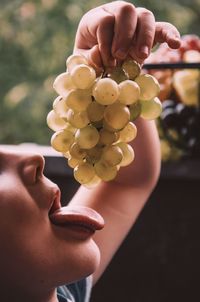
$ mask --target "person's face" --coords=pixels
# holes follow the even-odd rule
[[[64,215],[50,219],[50,213],[55,212],[55,208],[60,208],[60,192],[57,186],[49,180],[43,174],[44,160],[40,155],[34,154],[27,154],[12,152],[4,152],[0,147],[0,244],[0,284],[10,284],[19,289],[30,288],[39,290],[43,288],[49,288],[75,281],[92,273],[99,263],[99,250],[91,237],[92,233],[88,232],[83,228],[72,225],[60,225],[60,218],[68,221],[68,216],[73,219],[68,209]]]

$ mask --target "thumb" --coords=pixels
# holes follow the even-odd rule
[[[99,47],[98,45],[94,45],[91,49],[75,49],[74,53],[83,55],[88,61],[89,65],[91,65],[95,70],[97,74],[98,75],[102,73],[103,71],[103,65],[101,56],[100,52]]]

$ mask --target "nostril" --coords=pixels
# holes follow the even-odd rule
[[[33,156],[27,156],[23,162],[22,163],[22,168],[24,179],[24,181],[28,184],[33,184],[40,180],[41,179],[43,175],[44,165],[44,160],[42,156],[35,155]]]
[[[41,167],[40,166],[36,166],[35,169],[35,177],[34,178],[36,183],[39,179],[40,179],[42,175],[41,171]]]
[[[36,161],[35,166],[35,182],[36,182],[41,179],[42,175],[43,177],[44,165],[44,160],[41,156],[39,159],[39,160]]]

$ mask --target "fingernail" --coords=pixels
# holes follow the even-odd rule
[[[127,50],[126,50],[122,48],[120,49],[118,49],[115,53],[115,57],[119,58],[120,59],[124,59],[125,58],[127,54]]]
[[[175,37],[173,38],[171,38],[168,43],[168,44],[171,48],[176,49],[180,47],[181,45],[181,40],[179,38]]]
[[[180,38],[175,37],[174,40],[175,42],[181,44],[181,42]]]
[[[140,48],[140,52],[142,55],[143,56],[147,57],[149,54],[149,50],[148,46],[145,45]]]

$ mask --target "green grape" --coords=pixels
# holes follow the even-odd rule
[[[152,99],[158,95],[160,91],[160,87],[158,82],[156,78],[151,75],[147,74],[142,74],[135,79],[135,82],[139,85],[140,89],[140,100],[150,100]]]
[[[93,92],[92,92],[94,97],[98,103],[104,105],[108,105],[112,104],[117,100],[119,95],[119,91],[118,84],[113,80],[109,78],[103,78],[99,80],[96,83],[93,88]]]
[[[66,118],[66,114],[69,108],[67,106],[65,98],[64,98],[60,96],[59,96],[54,100],[53,104],[53,108],[57,115],[58,115],[62,118],[64,118],[62,119]]]
[[[77,130],[75,136],[76,140],[80,147],[80,148],[87,149],[93,148],[98,142],[99,140],[99,135],[98,131],[94,126],[90,125],[87,126],[83,128]]]
[[[119,83],[128,79],[128,77],[124,70],[120,67],[116,66],[117,67],[112,68],[110,72],[108,72],[108,78],[110,78],[119,84]]]
[[[112,166],[112,167],[107,165],[104,161],[99,161],[94,165],[95,171],[98,177],[104,181],[110,181],[114,179],[116,177],[118,169],[117,170],[117,166]]]
[[[119,164],[122,160],[123,155],[122,151],[119,146],[114,145],[110,145],[112,146],[105,147],[102,154],[101,160],[105,162],[106,162],[107,165],[111,166],[115,166]]]
[[[97,145],[93,147],[94,148],[88,149],[86,151],[87,155],[86,160],[91,163],[93,164],[99,161],[102,155],[103,149],[101,146]]]
[[[88,90],[74,89],[69,92],[66,98],[66,102],[67,106],[75,111],[86,111],[86,110],[88,106],[92,101],[92,98]]]
[[[80,164],[75,167],[74,170],[74,176],[77,181],[81,184],[86,184],[91,181],[94,177],[95,175],[95,171],[93,165],[86,162],[81,164]]]
[[[138,100],[140,96],[140,89],[137,83],[133,81],[129,80],[128,80],[121,82],[119,85],[119,102],[126,105],[130,105],[138,101]]]
[[[137,127],[131,122],[129,122],[119,133],[119,140],[123,142],[127,142],[126,143],[130,142],[135,139],[135,138],[137,134]]]
[[[141,101],[141,117],[147,120],[151,120],[155,119],[159,117],[162,111],[162,104],[159,99],[160,98],[155,97],[154,99],[147,101]]]
[[[130,116],[130,121],[134,121],[140,116],[141,112],[141,104],[138,100],[137,102],[129,106]]]
[[[119,136],[120,135],[116,132],[111,132],[103,128],[99,131],[100,137],[99,142],[97,142],[101,145],[110,145],[118,140]]]
[[[130,117],[130,113],[128,108],[124,105],[119,103],[115,103],[111,105],[109,105],[107,106],[104,112],[104,118],[107,124],[111,127],[115,129],[120,130],[125,127],[125,126],[129,121]]]
[[[105,106],[104,106],[100,104],[95,101],[94,101],[88,105],[87,111],[89,119],[92,122],[96,122],[102,120],[104,112]]]
[[[56,114],[54,110],[52,110],[48,113],[47,118],[47,123],[48,127],[54,131],[57,131],[65,128],[66,126],[66,122]]]
[[[53,87],[57,93],[63,97],[65,97],[70,90],[76,88],[72,81],[70,74],[68,72],[64,72],[57,76],[53,84]]]
[[[68,166],[74,169],[75,167],[83,163],[83,160],[82,159],[78,159],[70,156],[68,159]]]
[[[87,89],[91,87],[94,83],[96,78],[96,74],[94,69],[93,68],[89,66],[84,64],[80,64],[80,65],[74,67],[71,72],[71,78],[76,87],[80,89]]]
[[[132,59],[128,59],[123,63],[121,68],[118,66],[106,71],[107,77],[96,78],[95,70],[88,63],[87,59],[81,55],[72,55],[66,60],[67,71],[59,75],[54,81],[53,86],[56,91],[59,95],[53,102],[53,110],[49,112],[47,119],[47,123],[50,128],[55,131],[51,139],[51,144],[54,149],[62,153],[65,158],[67,158],[69,166],[74,169],[74,176],[77,181],[89,188],[94,187],[102,181],[109,181],[115,178],[119,169],[130,164],[134,159],[134,150],[128,143],[135,139],[137,132],[137,128],[132,122],[140,116],[145,119],[155,119],[160,115],[162,107],[158,98],[156,97],[160,91],[158,82],[153,76],[146,74],[140,75],[141,69],[140,65]]]
[[[74,68],[75,67],[78,65],[82,64],[86,64],[87,66],[88,62],[87,60],[84,56],[80,55],[76,54],[78,55],[73,55],[69,56],[67,60],[66,61],[66,66],[69,73],[71,73],[71,72]]]
[[[138,75],[139,77],[139,75],[141,71],[141,66],[135,61],[131,59],[127,59],[123,64],[122,67],[125,72],[128,76],[130,80],[134,80]]]
[[[79,128],[83,128],[88,125],[90,121],[89,122],[88,116],[86,111],[75,112],[74,110],[70,109],[69,109],[67,113],[67,121],[74,127]]]
[[[64,153],[68,151],[71,144],[73,143],[74,139],[73,133],[69,131],[64,129],[65,130],[61,130],[54,133],[51,139],[51,144],[53,148],[57,151]]]
[[[124,142],[121,142],[116,144],[118,145],[116,146],[120,147],[121,150],[123,154],[122,162],[121,160],[120,165],[122,167],[127,166],[133,161],[135,156],[133,148],[128,144]]]
[[[83,160],[86,156],[86,152],[85,150],[80,148],[78,144],[75,142],[70,146],[69,151],[69,152],[72,158],[75,158],[79,160]]]
[[[85,184],[83,185],[89,189],[91,189],[95,187],[99,184],[101,183],[101,179],[96,175],[92,178],[92,180]]]

